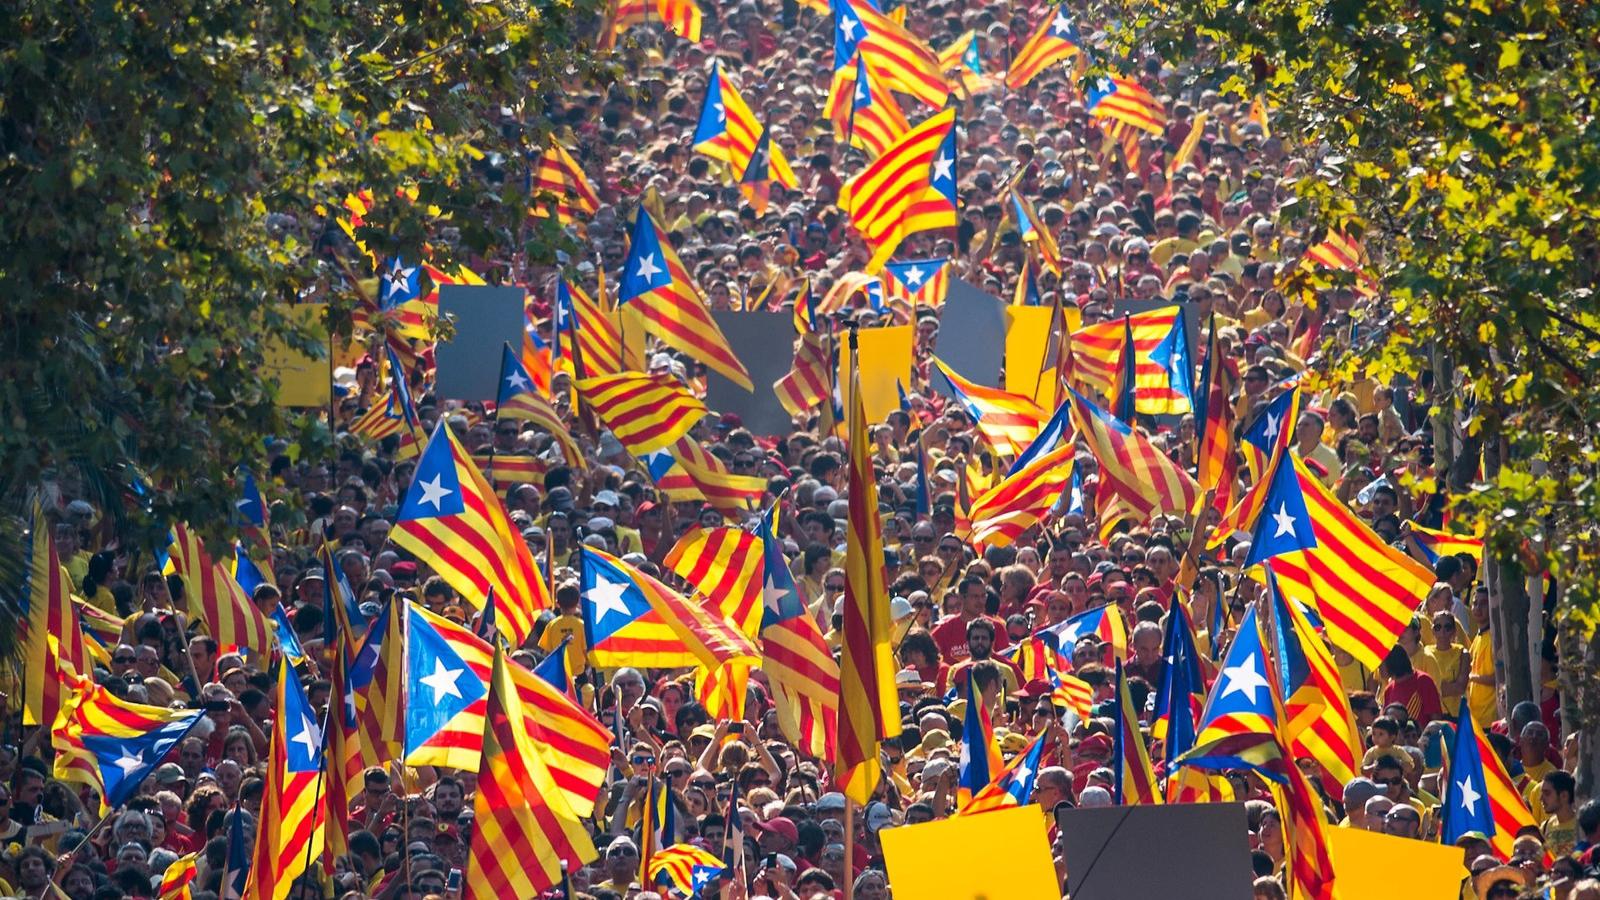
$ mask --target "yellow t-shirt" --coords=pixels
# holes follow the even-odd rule
[[[1535,821],[1542,821],[1546,816],[1546,811],[1542,805],[1541,791],[1544,778],[1557,768],[1546,760],[1531,765],[1524,764],[1523,784],[1522,795],[1530,810]]]
[[[566,663],[569,676],[583,671],[586,651],[586,644],[582,617],[575,615],[566,614],[555,617],[545,628],[540,637],[538,645],[540,649],[547,653],[554,651],[565,637],[571,634],[572,638],[566,649]]]
[[[1440,673],[1436,661],[1427,655],[1427,647],[1421,646],[1415,654],[1408,657],[1414,669],[1427,674],[1434,680],[1436,685],[1440,683]]]
[[[1468,661],[1464,648],[1457,644],[1453,644],[1443,651],[1431,646],[1424,648],[1425,657],[1430,660],[1435,669],[1434,674],[1436,683],[1440,689],[1442,706],[1447,711],[1458,708],[1461,698],[1461,691],[1447,691],[1447,684],[1459,677],[1463,667]]]
[[[1495,688],[1492,684],[1468,683],[1467,694],[1469,708],[1476,722],[1481,726],[1485,726],[1497,719],[1497,704]],[[1486,629],[1473,638],[1471,649],[1471,662],[1470,675],[1475,676],[1492,676],[1496,670],[1492,638]]]
[[[1577,835],[1576,828],[1576,815],[1571,815],[1564,823],[1553,815],[1543,819],[1540,827],[1548,851],[1558,858],[1570,854],[1574,849]]]

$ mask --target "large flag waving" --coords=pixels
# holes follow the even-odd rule
[[[1502,859],[1509,859],[1516,836],[1520,829],[1537,825],[1511,780],[1500,758],[1472,717],[1468,703],[1462,699],[1447,775],[1449,781],[1443,801],[1441,840],[1449,845],[1468,833],[1477,832],[1486,836],[1496,855]]]
[[[697,286],[650,213],[641,205],[638,209],[618,294],[619,303],[638,312],[648,330],[669,346],[693,356],[748,391],[754,389],[748,372],[732,351],[720,329],[712,318]]]
[[[1006,74],[1006,84],[1012,90],[1020,90],[1047,68],[1057,63],[1071,59],[1080,53],[1081,38],[1075,25],[1064,7],[1045,6],[1046,14],[1034,32],[1017,52]]]
[[[24,725],[52,726],[61,710],[66,683],[77,677],[91,675],[91,661],[71,594],[71,580],[61,563],[49,525],[39,506],[35,504],[29,537],[30,553],[28,574],[21,597],[24,656]]]
[[[249,878],[244,893],[244,900],[286,900],[295,880],[307,870],[309,861],[323,850],[326,807],[322,798],[322,734],[296,671],[288,665],[280,665],[264,792],[257,828]]]
[[[499,603],[501,628],[516,645],[528,639],[538,612],[551,607],[547,586],[519,533],[512,528],[507,514],[498,497],[444,421],[440,422],[423,453],[390,535],[393,542],[420,557],[479,610],[492,589]]]
[[[170,553],[173,564],[184,583],[186,600],[190,614],[204,623],[212,636],[220,645],[241,647],[264,657],[271,651],[271,625],[227,569],[213,561],[198,535],[191,532],[186,524],[178,523],[173,528],[173,542]]]
[[[579,393],[590,408],[632,454],[642,456],[668,447],[685,436],[707,412],[705,404],[691,394],[678,382],[668,377],[628,372],[619,374],[580,379],[577,383]]]
[[[950,87],[942,75],[938,58],[927,45],[898,22],[882,12],[873,0],[830,0],[834,15],[834,66],[836,79],[858,53],[880,72],[894,90],[911,95],[934,109],[944,108]]]
[[[1097,406],[1075,390],[1068,390],[1080,434],[1099,463],[1102,490],[1111,490],[1137,514],[1147,516],[1157,512],[1186,515],[1193,510],[1200,496],[1199,486],[1190,475],[1162,453],[1142,434]]]
[[[887,593],[877,486],[859,383],[859,364],[854,332],[851,337],[851,398],[848,416],[849,482],[846,569],[842,639],[838,749],[835,759],[836,781],[847,797],[865,806],[882,776],[880,742],[901,734]]]
[[[953,182],[953,156],[945,145],[954,131],[955,110],[946,109],[930,117],[908,131],[880,156],[845,183],[841,189],[839,205],[849,213],[853,224],[875,253],[867,268],[867,272],[876,272],[892,254],[906,236],[920,230],[912,215],[914,205],[945,181]]]
[[[469,870],[464,895],[465,900],[499,900],[510,898],[529,900],[562,881],[563,864],[574,870],[598,857],[582,817],[568,805],[538,744],[547,734],[543,728],[524,726],[527,720],[503,650],[495,650],[486,694],[474,811],[476,833],[470,847]]]
[[[190,732],[204,714],[201,710],[177,710],[132,703],[121,699],[88,679],[79,680],[77,686],[61,685],[68,692],[67,707],[54,724],[51,736],[55,751],[54,777],[91,787],[100,798],[102,815],[133,798],[145,777],[162,763],[168,752]]]

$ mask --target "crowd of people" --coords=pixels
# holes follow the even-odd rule
[[[566,375],[556,375],[553,396],[585,458],[567,459],[546,431],[433,395],[425,351],[412,377],[423,434],[444,420],[472,453],[535,454],[547,462],[540,479],[498,485],[511,520],[554,585],[554,602],[513,658],[530,667],[565,645],[580,700],[628,734],[591,824],[600,858],[568,872],[571,895],[613,900],[667,895],[641,873],[637,794],[653,778],[670,786],[676,835],[721,855],[731,810],[746,844],[744,883],[720,885],[721,897],[890,897],[880,833],[954,814],[967,679],[990,689],[999,752],[1010,760],[1043,731],[1058,734],[1029,799],[1042,810],[1113,803],[1111,650],[1089,636],[1065,651],[1096,703],[1088,718],[1071,712],[1005,653],[1039,629],[1101,606],[1125,623],[1129,690],[1147,720],[1163,667],[1163,633],[1173,603],[1187,604],[1201,652],[1214,659],[1262,588],[1241,570],[1245,546],[1236,537],[1185,571],[1200,523],[1175,516],[1102,530],[1093,504],[1053,516],[1008,547],[976,547],[963,532],[966,505],[1003,469],[966,411],[928,388],[929,355],[943,341],[936,309],[875,308],[860,294],[829,316],[828,328],[916,321],[915,372],[905,405],[872,431],[903,733],[882,746],[886,775],[871,804],[847,817],[830,760],[810,757],[785,736],[763,672],[753,672],[744,722],[711,719],[687,671],[596,670],[586,664],[575,548],[598,547],[682,589],[666,555],[690,526],[751,526],[760,508],[729,518],[701,503],[669,501],[612,436],[583,424]],[[1065,258],[1061,275],[1036,270],[1042,302],[1076,308],[1086,325],[1120,316],[1122,300],[1183,299],[1197,322],[1217,321],[1219,362],[1237,377],[1236,406],[1245,422],[1293,378],[1306,396],[1292,448],[1378,535],[1406,547],[1409,523],[1438,526],[1443,501],[1419,487],[1433,464],[1426,382],[1334,382],[1320,365],[1385,326],[1385,297],[1354,285],[1288,289],[1313,225],[1295,218],[1290,182],[1307,168],[1261,115],[1198,67],[1143,56],[1125,71],[1166,106],[1168,127],[1129,152],[1088,113],[1079,72],[1058,65],[1018,91],[998,81],[1047,8],[938,1],[909,9],[906,26],[938,51],[973,31],[984,76],[958,91],[960,225],[910,237],[900,257],[948,257],[952,272],[999,298],[1013,298],[1029,252],[1004,191],[1011,183],[1034,203]],[[666,233],[714,310],[744,309],[753,297],[786,310],[806,280],[820,296],[869,257],[836,204],[842,183],[864,164],[822,113],[833,69],[831,20],[806,6],[743,1],[704,5],[704,40],[691,44],[646,24],[627,84],[555,97],[547,113],[603,201],[595,215],[570,226],[582,247],[565,274],[588,288],[618,283],[634,209],[648,194],[660,197]],[[123,629],[94,678],[131,702],[206,709],[205,720],[105,823],[92,796],[55,777],[46,729],[18,729],[18,690],[8,690],[12,743],[0,749],[1,895],[81,900],[161,896],[162,875],[184,854],[198,853],[193,898],[227,897],[229,829],[259,816],[278,660],[231,653],[185,618],[184,582],[109,530],[113,518],[65,479],[44,491],[49,524],[75,591]],[[1483,835],[1463,837],[1462,897],[1600,899],[1600,803],[1576,796],[1577,735],[1547,680],[1535,700],[1508,707],[1495,674],[1488,594],[1480,558],[1446,555],[1430,563],[1438,582],[1377,672],[1334,649],[1365,748],[1360,776],[1342,785],[1314,778],[1329,825],[1438,841],[1444,763],[1463,696],[1534,814],[1511,859],[1496,859]],[[374,444],[347,432],[359,415],[385,399],[371,362],[341,374],[337,457],[309,459],[279,440],[256,466],[270,511],[271,581],[253,592],[264,613],[281,608],[307,655],[301,674],[314,707],[325,711],[331,688],[322,609],[330,577],[315,555],[325,539],[369,618],[397,597],[473,626],[482,598],[466,598],[387,537],[416,466],[395,436]],[[373,766],[350,811],[349,854],[304,876],[294,895],[389,900],[459,896],[473,834],[474,771]],[[691,434],[735,474],[765,478],[793,576],[830,648],[841,644],[849,450],[819,409],[780,434],[757,433],[715,409]],[[770,206],[758,215],[721,166],[690,149],[712,60],[732,74],[800,176],[797,191],[773,185]],[[1255,897],[1283,897],[1284,827],[1263,779],[1241,772],[1228,779],[1248,812]],[[1141,421],[1158,448],[1191,472],[1197,461],[1191,417]],[[699,386],[703,364],[651,342],[648,369]],[[554,271],[528,285],[536,315],[549,315]],[[1042,820],[1065,891],[1065,853],[1052,819]],[[1095,458],[1079,452],[1084,497],[1095,496]],[[1086,10],[1074,14],[1088,46],[1101,24]],[[1203,133],[1185,162],[1171,164],[1193,128]],[[919,474],[931,485],[928,511],[918,513]]]

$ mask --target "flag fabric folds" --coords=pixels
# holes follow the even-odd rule
[[[774,507],[756,525],[761,544],[760,593],[762,604],[761,634],[764,671],[771,682],[781,732],[803,752],[822,759],[832,759],[836,750],[838,711],[840,695],[840,670],[789,570],[781,542],[773,534]]]
[[[790,372],[773,384],[773,391],[779,402],[792,417],[805,417],[825,401],[831,389],[831,375],[833,368],[828,335],[813,331],[806,331],[800,335]]]
[[[213,638],[224,647],[240,647],[265,658],[270,653],[272,629],[266,618],[223,565],[213,562],[198,535],[194,534],[184,522],[173,526],[173,542],[169,552],[177,573],[183,579],[185,597],[190,615],[202,621]]]
[[[721,858],[710,851],[691,844],[679,843],[656,851],[651,858],[648,875],[651,882],[676,890],[686,897],[699,897],[711,882],[721,877],[727,868]]]
[[[622,355],[622,339],[617,312],[606,307],[603,294],[597,299],[591,299],[581,288],[563,277],[558,279],[552,309],[553,354],[560,363],[571,358],[574,374],[584,377],[617,373],[624,370]],[[529,373],[540,391],[548,393],[548,384],[539,384],[535,373],[529,366]],[[523,353],[525,367],[527,353]]]
[[[1057,63],[1072,59],[1080,54],[1081,38],[1075,25],[1064,7],[1047,7],[1047,14],[1013,58],[1006,75],[1006,86],[1012,90],[1020,90],[1047,68]]]
[[[919,230],[913,216],[913,205],[919,203],[929,191],[946,182],[953,192],[953,151],[947,155],[946,141],[954,135],[955,109],[946,109],[930,117],[908,131],[893,145],[844,184],[839,197],[839,206],[848,212],[853,224],[875,253],[865,271],[877,272],[906,236]]]
[[[1462,699],[1447,773],[1449,781],[1444,797],[1441,828],[1441,842],[1452,844],[1465,834],[1476,832],[1486,836],[1496,856],[1503,860],[1509,859],[1519,829],[1537,825],[1510,777],[1501,759],[1487,739],[1481,727],[1473,720],[1468,703]]]
[[[286,900],[295,881],[307,869],[309,860],[324,849],[326,810],[322,797],[322,734],[296,671],[288,665],[279,666],[275,705],[277,715],[271,731],[266,779],[249,875],[244,892],[244,900]]]
[[[752,383],[746,369],[733,353],[720,329],[712,318],[699,289],[651,214],[641,205],[637,213],[618,293],[619,304],[638,312],[646,328],[668,346],[688,354],[747,390],[752,390]]]
[[[1161,802],[1161,796],[1139,726],[1138,712],[1134,706],[1122,664],[1116,666],[1117,694],[1114,700],[1115,720],[1113,764],[1114,782],[1114,799],[1120,805],[1147,805]]]
[[[1116,607],[1096,607],[1074,615],[1061,622],[1041,630],[1040,635],[1047,635],[1057,643],[1058,652],[1070,658],[1072,650],[1078,640],[1091,634],[1112,648],[1114,659],[1122,660],[1127,656],[1127,632]]]
[[[641,456],[670,446],[688,434],[690,430],[708,411],[704,403],[684,389],[680,383],[668,377],[629,372],[621,374],[580,379],[577,388],[585,403],[631,453]]]
[[[882,75],[892,89],[909,95],[937,110],[944,107],[949,93],[949,87],[940,70],[938,59],[930,48],[901,24],[882,12],[873,0],[830,0],[834,17],[834,68],[837,75],[859,53]]]
[[[581,609],[591,664],[600,667],[631,666],[646,668],[675,668],[706,663],[713,666],[721,660],[716,651],[736,645],[712,625],[714,635],[703,630],[692,647],[682,636],[690,626],[677,618],[690,604],[659,581],[614,557],[590,547],[581,547]],[[703,611],[699,624],[711,615]]]
[[[1267,482],[1256,521],[1252,523],[1252,547],[1245,561],[1246,568],[1271,559],[1271,568],[1287,598],[1306,604],[1323,622],[1329,640],[1369,668],[1376,669],[1423,601],[1434,580],[1430,570],[1386,543],[1325,487],[1295,454],[1286,453]]]
[[[61,562],[51,528],[39,505],[35,504],[30,525],[28,572],[20,599],[24,657],[23,686],[24,725],[53,726],[62,708],[66,684],[77,677],[92,675],[92,662],[72,597],[71,579]]]
[[[435,765],[472,771],[479,767],[488,689],[495,649],[469,629],[410,604],[407,616],[407,704],[405,716],[405,761],[411,765]],[[529,733],[542,754],[567,805],[581,816],[590,816],[608,767],[612,734],[566,693],[513,661],[507,668]]]
[[[1288,602],[1281,592],[1269,562],[1267,569],[1267,593],[1273,609],[1271,628],[1285,713],[1285,731],[1290,737],[1290,747],[1298,757],[1310,756],[1318,761],[1331,779],[1342,785],[1360,775],[1361,744],[1350,700],[1342,685],[1335,660],[1298,603]]]
[[[570,807],[539,744],[550,735],[542,726],[530,726],[504,650],[494,651],[484,704],[477,784],[474,800],[475,834],[469,848],[468,874],[463,895],[468,900],[500,900],[504,898],[533,898],[562,881],[564,864],[573,870],[599,857],[580,813]]]
[[[975,421],[980,432],[1000,456],[1017,456],[1033,442],[1046,418],[1044,412],[1029,398],[974,383],[961,376],[935,355],[930,370],[930,381],[935,388],[954,398]]]
[[[966,699],[958,764],[957,805],[963,807],[969,805],[973,798],[991,784],[1002,769],[1002,763],[996,742],[990,714],[975,686],[976,679],[968,677],[966,681]]]
[[[888,89],[883,78],[874,74],[865,57],[858,53],[853,66],[840,70],[833,82],[834,94],[829,97],[827,110],[834,127],[835,138],[866,151],[869,159],[875,159],[883,154],[910,129],[909,122]]]
[[[1144,516],[1160,513],[1187,515],[1196,506],[1200,493],[1198,484],[1189,474],[1162,453],[1143,435],[1097,406],[1076,391],[1068,390],[1078,430],[1099,464],[1101,489],[1111,491],[1137,515]]]
[[[559,446],[567,463],[580,468],[584,466],[584,456],[559,415],[548,399],[541,395],[517,353],[508,342],[503,348],[502,364],[495,412],[496,418],[526,420],[549,433]]]
[[[204,716],[202,710],[177,710],[134,703],[121,699],[90,679],[75,679],[62,685],[66,706],[52,725],[51,742],[55,750],[54,777],[84,785],[99,795],[102,815],[134,798],[143,781]]]
[[[599,209],[599,197],[579,166],[564,146],[553,141],[539,157],[532,178],[532,191],[547,192],[555,197],[554,210],[561,223],[571,223],[578,215],[591,216]],[[537,216],[549,216],[551,211],[548,206],[535,200],[533,214]]]
[[[1030,528],[1042,521],[1061,498],[1073,476],[1075,447],[1068,442],[1030,461],[1020,470],[1008,475],[1000,482],[973,501],[968,513],[971,524],[970,540],[977,544],[992,546],[1009,546]]]
[[[1174,305],[1133,314],[1125,317],[1086,325],[1071,333],[1073,360],[1072,374],[1081,389],[1100,395],[1110,394],[1123,362],[1126,330],[1131,329],[1134,345],[1136,399],[1137,411],[1152,414],[1162,411],[1141,406],[1137,386],[1165,384],[1169,373],[1153,356],[1157,348],[1170,337],[1176,327],[1180,332],[1179,307]]]
[[[988,785],[972,797],[970,801],[958,809],[956,815],[969,815],[1026,805],[1031,802],[1038,773],[1043,766],[1043,755],[1050,738],[1050,732],[1044,731],[1035,737],[1024,752],[1012,759]]]
[[[1156,136],[1162,135],[1166,129],[1167,117],[1164,107],[1146,88],[1131,79],[1113,76],[1097,79],[1090,87],[1087,94],[1086,108],[1092,117],[1108,119]]]
[[[708,79],[696,130],[693,136],[693,150],[727,164],[734,173],[742,171],[753,154],[758,139],[763,129],[755,115],[719,61],[715,59]]]
[[[354,695],[357,714],[358,744],[364,766],[381,765],[404,755],[404,674],[403,661],[407,602],[391,600],[385,604],[370,626],[360,649],[353,659],[348,676],[350,689]]]
[[[421,457],[389,538],[427,563],[476,609],[481,607],[491,587],[500,602],[502,629],[516,645],[524,642],[532,632],[533,621],[540,611],[552,607],[547,586],[519,532],[513,528],[499,498],[445,422],[440,422]]]
[[[847,798],[865,806],[882,775],[879,744],[901,733],[889,613],[877,488],[859,383],[859,362],[852,334],[850,369],[852,385],[848,423],[849,475],[846,576],[841,635],[839,731],[835,760],[836,782]]]
[[[1202,367],[1198,395],[1202,402],[1195,404],[1197,451],[1197,479],[1202,491],[1216,490],[1212,508],[1223,514],[1231,507],[1237,476],[1237,463],[1233,444],[1234,408],[1229,399],[1229,378],[1225,363],[1219,356],[1216,319],[1214,314],[1210,321],[1206,354]]]
[[[680,537],[662,560],[667,567],[690,584],[748,637],[754,638],[759,631],[762,614],[762,543],[758,536],[742,529],[722,527],[706,528],[694,526]]]
[[[884,268],[885,302],[903,301],[913,309],[920,306],[940,307],[944,303],[948,287],[949,261],[947,257],[889,262]]]

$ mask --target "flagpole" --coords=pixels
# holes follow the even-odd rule
[[[854,812],[855,802],[846,796],[845,802],[845,816],[843,825],[844,837],[844,864],[843,869],[844,879],[844,900],[853,900],[854,894],[854,881],[853,870],[855,841],[854,836]]]

